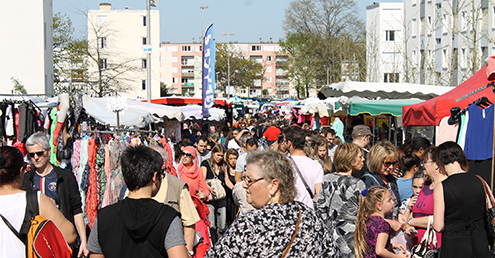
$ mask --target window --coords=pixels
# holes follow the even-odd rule
[[[466,50],[467,49],[463,48],[461,50],[460,60],[461,68],[466,68],[467,64],[466,63],[467,59],[466,61]]]
[[[266,68],[266,72],[267,72],[271,73],[272,71],[272,66],[267,66]]]
[[[146,37],[142,37],[142,45],[147,45],[147,38]]]
[[[415,66],[416,66],[417,62],[417,54],[416,50],[412,50],[412,65]]]
[[[412,0],[411,3],[412,1],[412,6],[415,6],[417,4],[417,0]]]
[[[177,78],[175,77],[172,78],[172,83],[176,83],[177,82]]]
[[[142,69],[147,69],[147,59],[142,59],[141,65],[142,63]]]
[[[147,84],[146,80],[142,80],[142,90],[146,90],[146,84]]]
[[[384,82],[386,83],[390,82],[395,83],[399,82],[399,74],[397,73],[384,73]]]
[[[436,44],[441,44],[441,38],[436,38]]]
[[[192,50],[191,51],[191,46],[182,46],[181,49],[182,52],[191,52]]]
[[[272,77],[266,77],[266,81],[267,83],[271,83],[272,81]]]
[[[106,48],[106,37],[98,37],[97,40],[98,48],[102,49],[105,48]]]
[[[411,33],[412,37],[415,37],[417,34],[417,29],[418,31],[417,25],[417,21],[418,20],[414,19],[413,18],[412,23],[411,29],[412,29]]]
[[[272,56],[267,56],[266,59],[267,62],[271,62],[272,60]]]
[[[147,22],[146,16],[141,16],[142,18],[142,26],[144,26],[145,28],[146,24],[146,20]]]
[[[467,13],[468,12],[464,11],[462,13],[461,11],[460,24],[460,30],[462,31],[466,31],[466,25]]]
[[[395,31],[389,30],[387,31],[386,32],[386,41],[394,41],[395,39]]]
[[[107,59],[100,59],[99,66],[101,67],[98,67],[102,70],[108,69],[107,68]]]
[[[251,51],[261,51],[261,46],[259,45],[255,45],[251,46]]]
[[[448,68],[447,51],[448,50],[444,49],[442,51],[442,68]]]
[[[445,34],[448,32],[448,26],[450,25],[449,22],[449,16],[448,18],[447,14],[443,14],[442,25],[442,33]]]
[[[107,16],[97,16],[97,27],[106,27],[107,25]]]

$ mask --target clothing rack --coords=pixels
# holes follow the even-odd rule
[[[133,132],[152,133],[157,133],[158,135],[158,131],[152,130],[131,129],[130,129],[116,129],[112,131],[93,130],[81,130],[81,133],[97,133],[110,134],[114,134],[118,132]]]
[[[494,123],[493,128],[494,128],[493,132],[492,155],[491,177],[491,189],[493,189],[494,176],[495,162],[495,111],[494,113]],[[492,91],[495,95],[495,82],[491,80],[491,82],[457,99],[456,98],[456,102],[458,102],[481,91],[491,86],[492,87]]]

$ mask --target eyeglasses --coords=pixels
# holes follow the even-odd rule
[[[246,182],[247,187],[249,187],[255,183],[259,181],[266,179],[263,177],[257,179],[251,180],[249,178],[245,177],[244,180],[245,184]]]
[[[426,164],[431,162],[431,163],[435,162],[431,160],[428,161],[423,161],[421,162],[421,166],[424,166]]]
[[[36,154],[38,157],[42,157],[45,153],[45,151],[40,151],[38,152],[28,153],[29,157],[34,158]]]
[[[182,155],[187,156],[193,158],[193,155],[190,153],[185,153]]]
[[[393,162],[384,162],[382,163],[386,166],[384,167],[388,167],[392,165],[394,165],[399,161],[395,161]]]

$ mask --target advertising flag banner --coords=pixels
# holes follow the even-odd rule
[[[213,37],[213,24],[211,24],[206,31],[204,36],[203,43],[202,76],[202,105],[203,117],[207,118],[209,116],[208,111],[215,103],[214,99],[215,87],[215,43]]]

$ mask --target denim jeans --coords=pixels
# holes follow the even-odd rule
[[[215,228],[216,230],[216,236],[211,235],[211,237],[214,241],[215,242],[223,235],[226,229],[226,200],[225,198],[220,200],[215,201],[211,201],[207,203],[207,206],[210,212],[208,215],[208,220],[210,221],[211,225],[211,232],[215,232]]]

